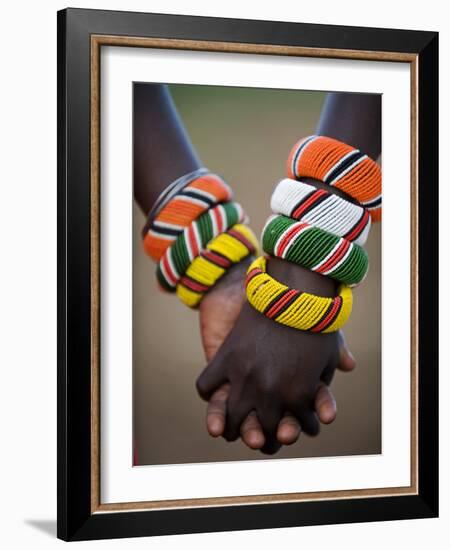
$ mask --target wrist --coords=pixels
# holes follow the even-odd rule
[[[334,280],[330,278],[282,259],[271,257],[267,264],[267,272],[275,279],[282,282],[288,287],[320,296],[327,297],[334,297],[336,294],[336,285]]]
[[[248,267],[255,258],[253,255],[249,255],[240,262],[229,268],[226,274],[224,274],[210,290],[205,297],[218,291],[224,290],[226,288],[234,286],[239,287],[243,294],[245,294],[244,283]]]
[[[267,272],[273,277],[288,286],[306,292],[326,297],[333,297],[336,293],[336,284],[334,280],[330,278],[288,261],[273,257],[271,257],[267,264]],[[353,199],[337,188],[328,186],[318,180],[312,178],[304,177],[301,180],[318,188],[322,188],[347,200],[354,202]]]

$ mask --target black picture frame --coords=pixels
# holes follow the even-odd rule
[[[58,376],[58,511],[57,536],[64,540],[80,540],[327,524],[436,517],[438,513],[438,33],[433,32],[244,20],[78,9],[67,9],[58,12]],[[92,35],[153,38],[326,49],[347,52],[394,52],[414,55],[417,61],[417,119],[418,153],[417,157],[418,219],[418,412],[418,492],[413,495],[240,505],[236,505],[96,513],[92,508],[92,490],[93,478],[91,446],[91,363],[92,357],[91,320],[91,45]]]

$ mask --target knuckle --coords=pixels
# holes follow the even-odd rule
[[[207,394],[207,386],[204,377],[200,376],[201,377],[198,377],[195,383],[196,389],[198,393],[201,397],[205,398]]]
[[[264,395],[272,397],[278,393],[277,383],[274,377],[270,376],[263,376],[259,375],[254,377],[254,381],[253,382],[256,389]]]

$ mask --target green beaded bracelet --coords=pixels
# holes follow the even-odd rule
[[[247,218],[240,204],[233,202],[227,202],[210,209],[194,221],[180,233],[172,246],[166,249],[158,264],[156,273],[158,281],[164,290],[175,292],[177,284],[189,266],[213,238],[226,231],[235,224],[244,222]]]
[[[349,286],[355,286],[363,280],[368,270],[368,255],[362,247],[317,227],[304,222],[298,222],[281,214],[269,218],[263,230],[262,237],[263,250],[270,255],[290,261],[311,270],[333,278]]]

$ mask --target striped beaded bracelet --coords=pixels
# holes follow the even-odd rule
[[[182,189],[195,179],[196,179],[211,172],[205,167],[201,167],[180,177],[167,186],[159,195],[151,209],[147,217],[146,227],[156,218],[156,217],[163,207],[178,194],[180,193]],[[145,233],[145,226],[142,232]]]
[[[287,177],[298,179],[302,177],[309,177],[317,179],[331,186],[338,188],[356,200],[370,212],[373,221],[381,221],[381,170],[374,160],[353,147],[330,137],[312,135],[302,139],[294,145],[289,155],[287,165]]]
[[[175,191],[168,194],[162,202],[156,212],[152,209],[148,217],[147,222],[143,229],[143,242],[144,248],[148,255],[157,262],[187,226],[214,205],[231,200],[232,192],[227,183],[218,176],[203,169],[184,176],[174,183],[181,182],[177,186],[171,185]]]
[[[227,202],[210,209],[194,221],[179,234],[172,246],[166,249],[157,266],[156,277],[164,290],[175,292],[178,282],[189,266],[213,238],[224,232],[237,223],[241,223],[246,220],[246,215],[239,203]]]
[[[316,333],[321,332],[327,333],[337,331],[346,323],[351,313],[353,299],[351,289],[345,285],[340,285],[337,296],[333,298],[318,296],[290,288],[271,277],[266,271],[266,257],[259,257],[249,267],[245,283],[247,298],[252,306],[267,317],[279,323],[297,329]]]
[[[262,246],[264,251],[273,256],[289,261],[316,272],[330,277],[350,286],[354,286],[360,283],[366,275],[368,270],[368,255],[362,247],[326,231],[303,222],[297,222],[283,215],[274,215],[269,217],[263,229],[262,236]]]
[[[258,242],[252,231],[246,225],[236,224],[227,231],[214,238],[200,254],[195,258],[181,278],[176,288],[177,295],[185,305],[193,308],[198,306],[206,292],[217,283],[220,278],[234,265],[240,262],[251,254],[255,254],[258,248]]]
[[[368,210],[359,205],[353,203],[323,189],[318,189],[312,185],[303,182],[285,178],[278,183],[271,197],[271,208],[273,213],[282,214],[298,221],[302,221],[344,238],[361,246],[366,242],[371,227],[371,219]]]

